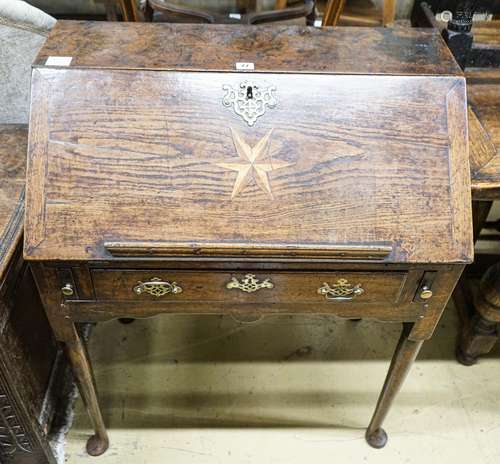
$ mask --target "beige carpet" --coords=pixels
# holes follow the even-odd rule
[[[424,347],[386,423],[389,441],[384,450],[373,450],[365,444],[363,436],[384,378],[399,332],[399,326],[366,321],[356,323],[324,317],[268,317],[252,324],[242,324],[227,316],[162,316],[125,326],[115,321],[99,325],[93,333],[90,350],[94,363],[105,420],[109,428],[111,447],[103,457],[89,458],[84,451],[85,441],[90,432],[81,402],[77,401],[76,420],[68,436],[66,462],[70,464],[93,462],[101,464],[268,463],[278,464],[329,463],[460,463],[491,464],[500,462],[500,346],[478,365],[468,368],[455,363],[454,354],[457,321],[454,309],[449,308],[435,336]]]

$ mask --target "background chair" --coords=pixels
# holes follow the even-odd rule
[[[157,20],[171,22],[185,22],[231,24],[257,24],[305,18],[306,25],[314,25],[315,13],[315,0],[285,1],[281,0],[274,5],[274,9],[258,11],[256,1],[236,2],[233,7],[225,11],[202,9],[191,6],[188,2],[176,3],[166,0],[146,0],[144,16],[147,21]]]
[[[121,19],[125,21],[137,21],[139,18],[137,13],[140,5],[144,0],[29,0],[28,3],[60,19],[106,19],[110,21],[115,21]]]

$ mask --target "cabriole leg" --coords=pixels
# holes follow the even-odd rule
[[[96,433],[87,441],[87,452],[93,456],[98,456],[105,452],[109,446],[109,442],[101,412],[99,407],[96,388],[91,365],[86,348],[72,321],[61,296],[60,285],[56,269],[51,267],[46,267],[38,263],[31,263],[30,267],[34,275],[38,290],[50,324],[57,340],[65,345],[66,352],[71,364],[83,400],[94,429]]]
[[[375,448],[380,448],[384,447],[387,441],[387,435],[382,426],[383,422],[388,414],[391,405],[395,397],[402,385],[424,341],[411,341],[408,337],[412,328],[413,324],[404,324],[402,333],[391,362],[388,373],[373,416],[366,432],[366,439],[369,445]]]
[[[88,356],[87,350],[73,324],[73,336],[71,341],[66,341],[66,348],[79,388],[80,393],[93,426],[95,433],[88,441],[86,448],[89,455],[98,456],[102,454],[108,449],[109,441],[100,408],[98,402],[97,392],[91,365]]]

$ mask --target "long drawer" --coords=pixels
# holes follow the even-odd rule
[[[317,304],[354,303],[358,304],[383,303],[389,305],[397,305],[402,296],[407,276],[406,272],[269,272],[234,272],[135,270],[95,269],[91,271],[95,294],[97,301],[138,301],[249,303],[313,303]]]

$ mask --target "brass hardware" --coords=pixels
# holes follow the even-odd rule
[[[425,300],[430,299],[433,295],[433,293],[428,286],[423,286],[421,289],[420,296],[419,294],[420,299]]]
[[[417,288],[414,296],[413,301],[419,303],[424,303],[428,301],[433,295],[432,287],[437,275],[437,271],[425,271],[420,281],[418,288]],[[424,304],[424,308],[428,307]]]
[[[263,288],[267,288],[271,289],[274,288],[274,284],[268,278],[261,282],[257,279],[255,279],[255,275],[251,274],[247,274],[241,282],[236,278],[234,276],[231,281],[226,284],[226,289],[238,289],[245,292],[250,293],[254,292]]]
[[[151,278],[148,282],[139,282],[133,289],[134,293],[141,296],[144,292],[156,297],[160,297],[170,293],[175,294],[181,293],[184,290],[174,282],[163,281],[161,278]]]
[[[273,109],[277,104],[277,100],[274,94],[276,90],[276,86],[269,86],[265,87],[261,84],[257,84],[248,80],[240,83],[236,89],[229,85],[223,85],[222,89],[226,92],[222,100],[223,105],[227,107],[233,107],[234,112],[238,115],[250,126],[254,125],[258,117],[264,115],[268,107]]]
[[[74,289],[72,285],[70,283],[66,283],[61,289],[61,292],[66,296],[73,296],[74,294]]]
[[[351,300],[356,297],[364,293],[364,290],[361,286],[361,284],[354,285],[350,284],[347,280],[342,278],[342,279],[337,280],[337,282],[331,286],[327,283],[323,283],[322,287],[318,288],[318,292],[320,295],[324,295],[326,299],[331,300],[344,301]]]

